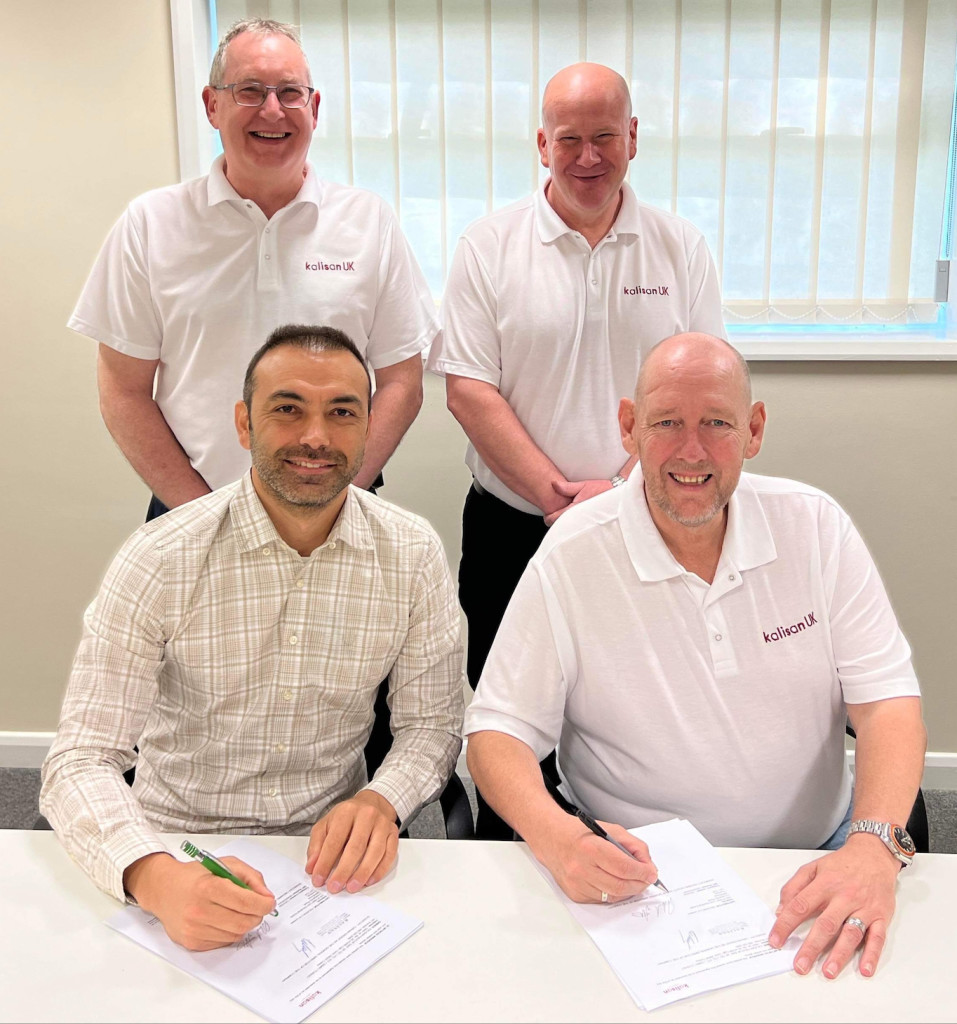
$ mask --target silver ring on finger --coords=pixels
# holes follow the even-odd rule
[[[601,891],[600,896],[601,894],[601,901],[603,904],[608,903],[609,898],[609,894],[605,891]]]
[[[866,934],[867,926],[859,917],[851,916],[846,919],[845,924],[850,925],[860,930],[862,938]]]

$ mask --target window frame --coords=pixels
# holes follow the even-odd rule
[[[935,323],[880,327],[872,325],[752,325],[726,324],[730,341],[750,361],[845,361],[916,362],[957,360],[957,259],[951,260],[948,301],[938,305],[939,315]],[[180,177],[181,182],[206,174],[218,150],[215,134],[206,119],[200,93],[207,81],[208,68],[219,34],[215,19],[215,0],[169,0]],[[950,237],[957,237],[957,202],[949,208]]]

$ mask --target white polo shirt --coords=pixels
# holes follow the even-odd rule
[[[68,326],[124,354],[147,360],[160,359],[155,396],[166,420],[197,471],[213,489],[240,477],[249,468],[249,454],[239,446],[233,422],[233,405],[241,397],[243,377],[250,357],[277,327],[287,324],[329,325],[345,331],[376,370],[400,362],[425,349],[438,331],[434,303],[424,278],[390,208],[371,192],[318,180],[311,166],[296,198],[268,220],[256,204],[240,197],[225,178],[221,156],[206,177],[144,194],[133,201],[107,237]]]
[[[845,705],[920,694],[910,655],[873,562],[848,516],[827,494],[793,481],[743,474],[729,505],[728,528],[714,582],[709,585],[677,564],[650,517],[638,468],[624,487],[610,490],[566,513],[550,531],[519,583],[493,645],[465,724],[465,733],[494,729],[523,741],[541,758],[558,743],[560,769],[570,798],[599,818],[633,827],[677,816],[686,817],[715,845],[817,849],[836,830],[849,806],[851,783],[844,756]]]
[[[700,331],[725,337],[718,282],[708,248],[700,232],[685,220],[639,202],[628,185],[624,183],[621,209],[609,234],[592,249],[582,234],[570,228],[550,206],[542,190],[472,224],[461,237],[450,271],[443,304],[443,333],[431,349],[428,368],[441,375],[451,374],[485,381],[498,389],[535,443],[570,480],[612,477],[629,458],[620,441],[617,413],[620,398],[632,395],[642,357],[659,341],[683,331]],[[541,512],[495,477],[470,444],[465,459],[477,482],[513,507],[536,515]]]

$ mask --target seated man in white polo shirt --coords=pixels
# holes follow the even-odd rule
[[[458,608],[442,544],[426,521],[349,484],[360,471],[370,427],[370,377],[359,352],[345,334],[331,328],[291,327],[277,330],[252,358],[235,418],[239,442],[252,453],[252,470],[235,482],[144,525],[123,545],[88,612],[54,743],[44,765],[41,805],[68,851],[103,890],[121,899],[127,894],[157,916],[173,939],[196,950],[235,942],[273,908],[273,897],[260,875],[237,860],[230,863],[252,892],[168,856],[160,832],[310,834],[305,870],[331,892],[358,890],[383,878],[396,856],[399,826],[444,788],[460,749],[463,672]],[[387,677],[395,741],[370,782],[363,757],[378,683]],[[135,762],[138,770],[132,791],[121,774]]]
[[[758,454],[765,427],[764,405],[752,401],[746,363],[725,341],[699,334],[675,336],[656,347],[641,367],[634,401],[622,399],[619,417],[624,447],[641,461],[626,485],[592,499],[553,527],[516,589],[466,717],[469,768],[489,804],[521,834],[568,895],[582,902],[627,899],[657,878],[649,850],[623,830],[680,815],[688,819],[714,844],[835,850],[797,873],[784,887],[771,943],[779,946],[802,920],[820,913],[794,961],[802,974],[837,935],[822,969],[834,978],[863,939],[861,973],[873,974],[894,908],[894,880],[914,850],[904,829],[922,773],[925,734],[910,654],[871,558],[848,516],[825,493],[792,481],[741,474],[743,460]],[[634,860],[593,835],[546,793],[538,762],[556,743],[565,796],[597,817],[634,855]],[[858,735],[855,788],[844,760],[844,731],[848,717]]]

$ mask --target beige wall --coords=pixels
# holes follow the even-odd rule
[[[44,731],[55,728],[65,680],[79,632],[82,610],[92,597],[112,552],[143,516],[149,496],[118,453],[99,419],[94,374],[95,345],[64,326],[104,236],[129,199],[144,190],[177,181],[178,173],[168,5],[162,0],[83,3],[55,0],[51,3],[7,6],[0,42],[0,87],[5,96],[4,159],[0,164],[0,193],[3,204],[0,262],[3,267],[2,336],[2,474],[4,485],[0,598],[0,730]]]
[[[99,421],[94,380],[94,346],[63,327],[103,236],[131,196],[178,179],[167,2],[163,0],[100,0],[94,5],[61,1],[31,7],[29,16],[7,12],[0,70],[6,96],[7,159],[2,165],[3,363],[3,572],[0,590],[0,730],[53,730],[83,610],[119,542],[142,520],[148,494],[124,463]],[[953,470],[957,429],[957,364],[795,364],[755,364],[756,391],[771,407],[767,447],[750,468],[806,480],[833,493],[852,514],[874,552],[915,655],[925,694],[931,749],[957,751],[957,704],[952,697],[957,648],[955,585],[957,575],[957,473]],[[430,517],[457,558],[460,508],[469,480],[461,460],[465,441],[444,407],[441,382],[429,379],[425,408],[390,467],[385,495]],[[26,102],[25,82],[46,82],[53,102]]]
[[[763,452],[748,466],[756,472],[793,477],[816,485],[834,496],[852,516],[875,558],[902,627],[914,651],[915,666],[923,688],[930,750],[957,751],[957,625],[957,475],[950,470],[957,454],[957,363],[770,363],[752,364],[756,396],[767,402],[770,418]]]

